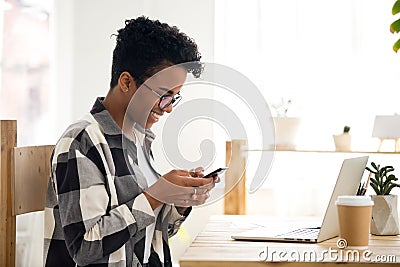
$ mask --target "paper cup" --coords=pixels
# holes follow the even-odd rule
[[[372,207],[374,203],[369,196],[339,196],[336,202],[337,209],[338,213],[339,231],[339,238],[346,241],[342,243],[347,243],[347,248],[352,249],[357,249],[362,250],[368,248],[369,238],[369,234],[371,219]]]

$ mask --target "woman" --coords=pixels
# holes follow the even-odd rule
[[[44,258],[45,266],[172,266],[168,242],[168,238],[176,232],[191,210],[191,206],[204,204],[219,177],[198,179],[204,175],[199,167],[194,173],[184,170],[173,170],[161,176],[155,170],[152,165],[151,143],[156,136],[150,129],[165,112],[170,113],[181,97],[180,92],[188,72],[197,77],[201,74],[200,54],[194,41],[174,27],[143,17],[125,21],[125,27],[119,30],[117,36],[117,43],[113,53],[112,71],[110,89],[106,97],[97,99],[90,113],[81,120],[69,126],[57,143],[52,156],[52,173],[46,197]]]

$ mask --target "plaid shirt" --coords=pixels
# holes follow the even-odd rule
[[[164,204],[157,218],[143,193],[147,185],[146,180],[138,166],[136,145],[124,135],[102,104],[102,98],[98,98],[89,114],[68,128],[57,143],[51,158],[52,173],[47,192],[45,214],[44,253],[44,266],[141,266],[143,261],[146,227],[156,221],[155,231],[152,246],[152,251],[157,253],[164,266],[172,266],[168,244],[168,237],[176,233],[178,229],[190,211],[185,212],[185,216],[181,216],[174,206]],[[150,130],[146,129],[145,144],[145,151],[147,156],[151,155],[150,146],[155,136]]]

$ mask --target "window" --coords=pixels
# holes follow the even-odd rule
[[[344,125],[350,125],[353,137],[353,148],[362,150],[375,149],[377,140],[371,138],[373,124],[375,115],[382,114],[390,115],[400,111],[398,102],[400,78],[400,57],[392,51],[392,46],[396,39],[389,31],[389,27],[394,18],[391,14],[392,1],[366,0],[341,0],[337,1],[303,0],[274,1],[269,0],[254,0],[250,1],[216,1],[216,62],[230,66],[247,75],[259,87],[269,104],[283,98],[292,99],[292,116],[300,116],[302,120],[297,144],[303,148],[334,149],[332,134],[341,133]]]
[[[281,1],[265,0],[231,1],[216,1],[215,21],[216,25],[215,38],[215,62],[229,66],[243,73],[256,84],[269,104],[276,102],[282,98],[291,99],[293,104],[288,116],[300,116],[302,120],[297,141],[297,148],[320,150],[334,150],[333,134],[341,133],[345,125],[351,126],[352,142],[353,150],[370,151],[377,150],[380,141],[371,137],[375,115],[399,113],[400,55],[393,52],[392,45],[397,39],[388,29],[394,18],[390,13],[394,1],[366,0],[293,0]],[[261,214],[259,203],[267,202],[266,209],[281,211],[282,215],[320,215],[326,207],[322,200],[330,196],[331,188],[326,184],[333,185],[344,157],[352,155],[317,153],[299,153],[284,152],[277,153],[270,172],[261,192],[249,196],[249,207],[256,207],[249,213]],[[257,137],[258,127],[249,123],[253,118],[250,113],[241,121],[246,127],[250,149],[260,149],[262,145]],[[248,157],[247,178],[251,180],[259,163],[259,152],[249,152]],[[298,195],[296,206],[288,202],[288,196]],[[245,112],[239,110],[240,116]],[[217,99],[221,98],[216,91]],[[308,188],[305,184],[314,185]]]
[[[16,119],[18,123],[18,144],[20,145],[44,143],[48,142],[48,137],[50,133],[49,127],[51,124],[50,99],[51,95],[50,86],[50,64],[51,46],[49,26],[49,20],[51,9],[51,1],[28,0],[10,1],[11,2],[0,1],[2,28],[1,37],[2,35],[1,52],[0,56],[1,62],[0,110],[0,117],[3,119]]]

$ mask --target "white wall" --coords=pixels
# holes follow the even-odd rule
[[[110,36],[125,25],[123,20],[143,15],[174,25],[193,38],[199,46],[203,59],[209,61],[213,59],[214,21],[214,0],[208,0],[199,2],[178,0],[168,1],[154,0],[150,1],[138,0],[119,0],[115,1],[99,0],[73,0],[69,1],[55,1],[53,22],[55,39],[55,73],[55,90],[57,91],[58,113],[62,129],[73,120],[77,119],[90,110],[96,96],[105,95],[109,88],[112,54],[115,43],[115,38]]]

